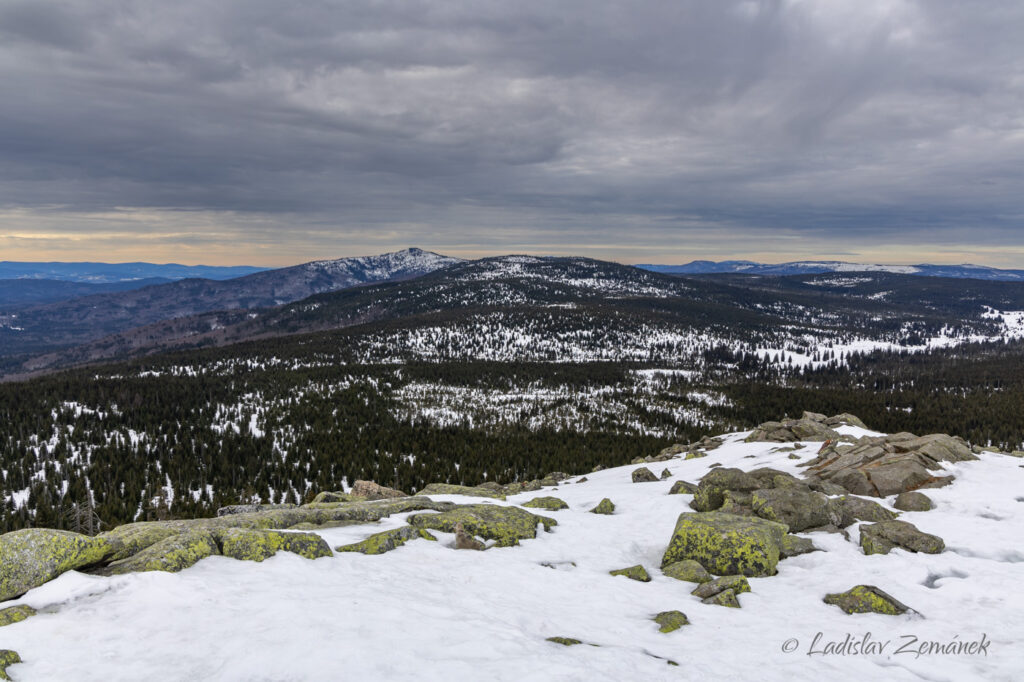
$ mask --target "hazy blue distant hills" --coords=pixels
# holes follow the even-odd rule
[[[225,280],[263,271],[270,268],[247,266],[231,266],[227,267],[199,265],[193,266],[177,264],[157,264],[141,262],[125,263],[63,262],[22,262],[0,261],[0,279],[38,279],[93,283],[109,283],[148,279],[175,280],[189,278],[198,278],[214,280]]]
[[[0,306],[4,307],[51,303],[96,294],[127,291],[174,281],[166,278],[151,278],[105,283],[93,283],[58,280],[26,278],[27,279],[0,279]]]
[[[636,266],[642,269],[667,274],[695,274],[732,273],[777,276],[817,274],[832,272],[885,272],[932,277],[961,278],[1006,281],[1024,281],[1024,270],[1007,270],[969,264],[959,265],[895,265],[851,263],[839,261],[800,261],[777,264],[766,264],[749,261],[720,261],[696,260],[684,265],[641,264]]]

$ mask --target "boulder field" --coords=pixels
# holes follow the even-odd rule
[[[56,614],[13,601],[67,572],[76,571],[103,578],[155,571],[176,574],[211,556],[261,563],[283,551],[309,560],[390,562],[413,550],[406,546],[478,550],[450,554],[478,562],[544,539],[552,554],[528,577],[531,581],[578,570],[576,557],[559,555],[559,540],[582,527],[614,527],[656,508],[661,516],[648,520],[660,529],[657,544],[617,540],[593,551],[608,558],[590,580],[607,580],[642,600],[642,591],[667,582],[678,587],[672,600],[645,616],[655,637],[691,637],[710,616],[703,611],[740,614],[763,606],[758,588],[786,573],[791,561],[808,571],[807,555],[821,556],[840,547],[858,557],[847,563],[849,571],[812,595],[815,601],[842,619],[859,613],[894,618],[918,618],[916,599],[868,570],[875,561],[904,556],[927,573],[927,556],[948,553],[946,542],[926,523],[943,500],[930,498],[919,490],[956,485],[952,464],[973,466],[980,453],[959,438],[943,435],[873,434],[854,416],[806,413],[799,419],[768,422],[749,432],[673,446],[627,467],[587,473],[597,481],[555,472],[535,481],[469,486],[436,482],[413,495],[362,480],[347,491],[324,491],[305,505],[236,505],[219,510],[217,518],[131,523],[93,537],[38,527],[0,535],[0,627],[13,632],[24,620],[50,618]],[[537,632],[539,641],[564,645],[589,644],[572,649],[607,648],[592,632]],[[725,445],[758,451],[756,464],[745,466],[746,456],[731,455],[722,462],[711,461]],[[0,654],[0,679],[17,672],[21,655],[4,649]],[[642,654],[663,664],[685,660],[652,653],[649,646]],[[653,473],[650,463],[671,461],[681,479],[659,466]],[[345,543],[327,542],[338,530],[346,530]],[[650,497],[665,498],[656,505],[643,504]],[[958,575],[954,570],[933,580]],[[583,494],[594,483],[595,495]]]

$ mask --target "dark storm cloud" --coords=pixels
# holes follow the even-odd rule
[[[1014,1],[971,4],[948,1],[583,2],[578,0],[497,2],[201,0],[9,0],[0,4],[0,206],[31,217],[33,211],[96,212],[124,209],[231,212],[236,230],[267,230],[289,225],[281,239],[314,239],[331,225],[390,230],[401,243],[443,243],[473,224],[481,228],[474,244],[557,244],[581,238],[613,245],[623,224],[648,241],[738,235],[786,233],[820,240],[849,238],[954,241],[968,227],[973,240],[1020,245],[1024,210],[1024,5]]]

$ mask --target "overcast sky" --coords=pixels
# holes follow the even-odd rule
[[[975,262],[1024,268],[1024,4],[1019,0],[954,1],[806,0],[751,1],[449,0],[0,0],[0,260],[135,260],[275,265],[418,246],[462,257],[513,252],[586,255],[626,262],[682,263],[697,258],[779,261],[812,258],[891,262]]]

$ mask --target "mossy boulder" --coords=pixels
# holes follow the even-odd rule
[[[861,613],[876,613],[888,615],[901,615],[907,612],[910,608],[879,588],[871,585],[859,585],[843,593],[835,593],[826,595],[823,600],[827,604],[836,605],[848,614]]]
[[[640,467],[632,472],[632,483],[649,482],[655,482],[659,480],[657,476],[646,467]]]
[[[529,501],[522,504],[523,507],[544,509],[550,511],[556,511],[569,508],[568,504],[559,498],[551,496],[534,498]]]
[[[197,528],[167,538],[158,542],[130,557],[110,564],[101,573],[108,575],[116,575],[133,572],[159,571],[178,572],[193,565],[204,558],[220,554],[220,549],[212,532],[205,529]]]
[[[334,548],[339,552],[358,552],[370,555],[382,554],[393,550],[403,545],[410,540],[419,538],[436,541],[436,537],[424,529],[411,526],[405,526],[398,528],[374,534],[359,542]]]
[[[686,615],[678,610],[659,612],[653,619],[660,627],[659,631],[663,633],[673,632],[690,623]]]
[[[701,599],[706,599],[726,590],[731,590],[734,595],[752,591],[745,576],[741,575],[731,575],[727,576],[723,576],[701,584],[690,593]]]
[[[36,615],[36,611],[32,607],[25,605],[19,605],[0,610],[0,627],[23,621],[30,617]]]
[[[417,494],[424,495],[458,495],[491,498],[505,500],[505,494],[501,491],[479,486],[473,487],[443,483],[432,483],[427,486]]]
[[[0,680],[12,680],[7,673],[7,667],[23,662],[22,660],[17,652],[10,650],[0,650]]]
[[[59,576],[65,572],[97,565],[105,561],[111,552],[110,545],[101,539],[64,531],[39,528],[31,528],[0,535],[0,601],[12,599]]]
[[[624,576],[632,580],[643,582],[650,582],[651,578],[646,570],[643,566],[638,564],[630,567],[609,571],[610,575],[615,576]]]
[[[750,505],[755,514],[761,518],[786,524],[792,532],[800,532],[806,529],[838,522],[841,516],[834,511],[828,498],[824,494],[792,487],[754,490],[751,494]]]
[[[901,493],[897,496],[893,504],[894,507],[902,511],[917,512],[928,511],[933,508],[933,504],[930,498],[925,494],[915,491]]]
[[[322,538],[314,533],[229,528],[214,530],[214,534],[223,555],[234,559],[260,562],[274,555],[279,551],[290,552],[309,559],[333,556],[330,548]]]
[[[173,523],[161,522],[139,522],[123,525],[97,536],[109,545],[110,549],[106,561],[118,561],[129,557],[161,541],[179,534],[184,531],[181,526]]]
[[[702,603],[712,605],[716,605],[731,608],[742,608],[735,592],[731,589],[727,589],[706,598],[702,599]]]
[[[817,551],[818,549],[810,539],[790,534],[786,534],[783,538],[780,555],[783,559]]]
[[[663,574],[667,576],[678,580],[695,583],[705,583],[711,581],[713,577],[700,563],[694,560],[688,559],[687,560],[677,561],[662,568]]]
[[[876,502],[852,495],[844,495],[838,498],[831,499],[830,503],[838,515],[839,520],[832,523],[843,529],[858,520],[862,521],[879,522],[894,519],[899,515]]]
[[[887,554],[893,549],[898,547],[908,551],[933,554],[941,553],[945,548],[944,541],[940,537],[920,531],[917,527],[910,523],[897,520],[891,520],[868,525],[860,526],[860,543],[866,555],[877,554]]]
[[[682,480],[675,482],[669,492],[669,494],[694,494],[698,491],[698,486],[692,483]]]
[[[590,513],[605,515],[610,515],[614,513],[616,507],[612,501],[607,498],[603,498],[594,508],[590,510]]]
[[[464,505],[439,514],[416,514],[409,517],[408,522],[416,527],[438,530],[444,532],[454,533],[456,524],[461,523],[464,529],[473,535],[496,541],[497,546],[514,546],[519,544],[519,540],[536,538],[538,524],[542,524],[547,531],[558,523],[554,519],[534,514],[517,507],[509,507],[490,504]]]
[[[719,575],[734,575],[741,574],[749,577],[774,575],[780,556],[783,539],[789,529],[785,525],[764,519],[717,512],[684,513],[679,516],[671,540],[662,560],[662,567],[687,559],[695,560],[711,573]]]
[[[711,471],[702,478],[691,502],[690,506],[697,511],[708,512],[719,509],[724,504],[726,491],[745,492],[751,492],[760,488],[764,487],[758,479],[743,471],[735,468],[722,467]]]

